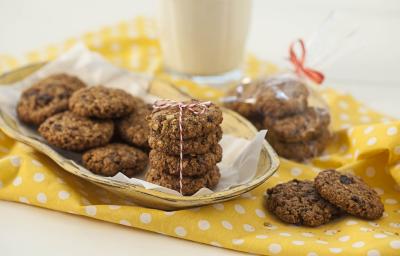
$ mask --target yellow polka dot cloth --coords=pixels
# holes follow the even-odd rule
[[[281,166],[278,172],[264,184],[232,201],[200,208],[172,212],[150,209],[135,205],[64,171],[45,156],[28,147],[9,138],[0,132],[0,199],[14,201],[138,228],[215,246],[251,253],[269,255],[360,255],[375,256],[400,255],[400,122],[377,113],[354,100],[352,96],[324,88],[323,95],[331,107],[335,135],[324,155],[304,164],[281,159]],[[323,168],[336,168],[357,174],[373,187],[381,197],[385,205],[384,217],[376,221],[368,221],[349,216],[346,216],[318,228],[299,227],[282,223],[265,210],[263,206],[263,194],[267,188],[294,178],[303,179],[312,179]],[[159,44],[156,37],[153,21],[141,17],[132,21],[128,21],[74,38],[68,40],[64,43],[47,47],[18,58],[0,55],[0,70],[5,71],[28,63],[52,59],[78,41],[84,41],[91,49],[99,52],[115,64],[133,71],[163,76],[161,67]],[[271,74],[277,70],[274,66],[249,55],[246,64],[246,72],[252,76]],[[207,87],[202,87],[187,81],[175,81],[182,89],[200,98],[216,98],[222,93]]]

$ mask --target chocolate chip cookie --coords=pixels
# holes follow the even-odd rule
[[[214,131],[199,137],[188,139],[183,140],[183,154],[187,155],[190,154],[204,154],[208,152],[211,148],[215,147],[217,143],[221,140],[222,136],[222,130],[220,126],[216,126]],[[154,132],[151,132],[149,138],[149,146],[153,149],[163,152],[170,155],[179,155],[181,150],[180,145],[180,139],[172,139],[167,136],[165,137],[158,137],[158,134],[154,134]]]
[[[121,117],[131,113],[135,105],[135,101],[132,95],[120,89],[107,88],[102,86],[94,86],[78,90],[72,95],[69,101],[69,107],[72,112],[81,116],[98,118],[103,119],[113,119]]]
[[[304,112],[307,107],[307,99],[309,95],[308,89],[303,83],[296,79],[288,78],[283,78],[279,76],[257,81],[257,82],[261,88],[256,98],[255,107],[262,113],[271,117],[280,117]]]
[[[327,129],[330,122],[330,117],[329,112],[325,109],[320,108],[308,107],[305,112],[277,119],[266,116],[264,120],[264,127],[268,129],[270,133],[280,141],[291,142],[298,142],[311,140],[316,138],[321,135],[322,132]]]
[[[255,105],[256,96],[259,88],[257,83],[252,83],[248,84],[239,85],[239,86],[232,89],[227,92],[227,97],[223,98],[224,106],[237,112],[246,118],[259,116],[260,114],[257,109]]]
[[[219,168],[216,166],[204,176],[192,177],[183,177],[182,182],[182,195],[192,195],[200,189],[204,187],[212,189],[217,185],[220,178]],[[175,190],[179,192],[180,190],[180,180],[179,176],[167,174],[159,170],[155,169],[150,169],[146,174],[146,180],[149,182],[168,188]]]
[[[132,177],[137,174],[142,172],[145,170],[148,163],[148,155],[141,150],[124,144],[115,143],[113,144],[109,144],[105,146],[92,149],[84,153],[82,157],[82,162],[85,168],[86,168],[93,172],[93,173],[105,176],[113,176],[120,172],[124,173],[128,177]]]
[[[291,143],[283,142],[276,138],[273,133],[269,134],[267,132],[267,140],[272,146],[278,154],[279,156],[298,161],[303,161],[309,158],[311,158],[319,155],[323,152],[327,145],[331,137],[330,132],[325,128],[320,135],[314,139],[306,141]]]
[[[263,122],[263,118],[260,117],[262,116],[250,116],[252,117],[247,117],[248,121],[250,121],[257,130],[262,130],[267,129],[264,126]]]
[[[213,147],[211,151],[204,154],[198,155],[188,155],[183,158],[182,167],[183,165],[182,172],[183,176],[198,176],[206,174],[210,170],[222,159],[222,147],[218,144]],[[156,150],[152,150],[149,155],[150,163],[151,167],[155,169],[160,170],[171,175],[180,175],[180,160],[179,156],[172,156]]]
[[[183,139],[189,139],[194,138],[211,132],[217,128],[221,123],[223,118],[222,113],[219,107],[212,103],[211,103],[202,114],[197,114],[187,108],[184,108],[182,117]],[[154,109],[152,113],[148,118],[149,126],[153,134],[154,134],[158,137],[166,137],[170,139],[180,139],[179,120],[179,107],[169,107],[171,108],[159,109]],[[194,111],[200,112],[203,110],[199,107],[192,107]],[[188,104],[198,102],[193,100],[185,103]]]
[[[267,190],[265,197],[267,209],[274,214],[280,219],[285,222],[298,225],[317,226],[324,224],[336,217],[340,215],[340,210],[335,206],[320,196],[316,190],[312,181],[301,181],[297,179],[281,184]]]
[[[354,175],[346,173],[341,173],[334,170],[326,170],[319,173],[315,180],[315,185],[316,189],[321,196],[333,204],[345,211],[355,216],[373,220],[381,217],[384,211],[384,207],[377,193],[371,188],[360,178]]]
[[[18,117],[22,122],[36,126],[40,125],[43,122],[49,117],[57,113],[62,112],[68,109],[68,101],[73,92],[86,86],[79,78],[65,74],[56,74],[43,79],[39,81],[30,87],[23,91],[17,106],[17,111]]]
[[[94,120],[77,115],[69,111],[59,113],[49,118],[39,126],[39,132],[43,138],[47,140],[49,144],[63,149],[77,152],[104,145],[109,142],[113,134],[114,125],[112,121],[106,120]]]
[[[133,112],[117,121],[116,124],[116,129],[121,138],[126,142],[135,146],[146,148],[149,147],[148,143],[148,139],[150,131],[146,118],[151,112],[151,106],[144,104],[137,104]]]

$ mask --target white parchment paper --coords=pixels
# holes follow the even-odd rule
[[[77,76],[90,86],[101,84],[105,86],[124,89],[134,95],[142,98],[146,101],[151,103],[157,98],[147,93],[150,77],[140,74],[136,74],[115,66],[96,53],[89,50],[82,44],[78,44],[60,57],[44,66],[36,72],[11,86],[0,86],[0,108],[18,122],[23,134],[34,138],[47,144],[40,136],[37,131],[19,122],[16,113],[16,106],[21,93],[24,88],[29,87],[33,83],[47,76],[58,73],[65,73]],[[266,131],[259,131],[252,140],[248,140],[228,135],[224,135],[220,143],[223,149],[223,160],[218,164],[221,174],[221,179],[214,191],[222,191],[238,185],[244,184],[253,179],[256,173],[259,157],[265,136]],[[119,173],[113,177],[106,177],[109,179],[142,186],[147,189],[151,189],[173,194],[180,194],[176,191],[144,181],[144,174],[130,179],[121,173]],[[66,158],[74,160],[78,164],[81,171],[85,173],[91,173],[81,165],[80,154],[70,152],[53,147],[52,148]],[[194,195],[208,194],[214,192],[204,187]]]

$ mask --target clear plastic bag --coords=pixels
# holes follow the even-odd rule
[[[275,149],[280,156],[300,161],[320,155],[325,148],[329,140],[331,132],[329,127],[330,119],[329,109],[318,92],[317,92],[302,79],[293,73],[289,72],[285,72],[266,78],[262,78],[252,81],[247,79],[238,86],[228,92],[228,96],[223,99],[225,106],[239,113],[251,121],[258,130],[264,129],[268,129],[267,139]]]
[[[224,105],[242,115],[252,122],[257,129],[268,129],[267,139],[280,156],[299,161],[314,157],[323,153],[331,137],[330,122],[330,112],[318,89],[317,84],[321,84],[324,80],[324,74],[309,67],[316,67],[331,61],[351,49],[349,42],[354,42],[353,38],[358,27],[352,26],[336,13],[331,13],[322,25],[311,38],[306,45],[302,40],[298,40],[291,44],[289,51],[290,64],[293,68],[269,77],[253,79],[245,78],[236,86],[229,91],[226,96],[221,100]]]

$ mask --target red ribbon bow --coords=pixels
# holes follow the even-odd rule
[[[305,62],[306,50],[305,45],[302,39],[298,39],[290,45],[289,53],[290,57],[290,61],[291,61],[295,68],[295,72],[299,75],[303,75],[318,84],[321,84],[324,80],[324,75],[320,72],[307,67],[305,67]],[[301,48],[301,54],[300,58],[297,56],[294,50],[295,43],[299,43]]]

